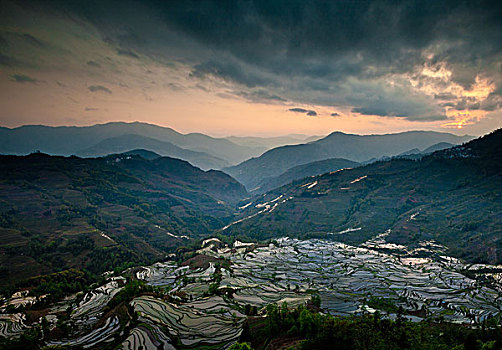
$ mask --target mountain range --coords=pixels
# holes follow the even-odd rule
[[[106,123],[85,127],[53,127],[38,125],[29,125],[11,129],[2,127],[0,131],[0,154],[25,155],[37,151],[54,155],[101,156],[109,152],[126,151],[141,148],[145,149],[154,148],[162,155],[182,158],[188,161],[192,161],[201,167],[206,169],[239,163],[253,156],[257,156],[264,152],[267,148],[263,146],[251,147],[239,145],[224,138],[215,138],[199,133],[182,134],[170,128],[138,122],[129,123],[119,122]]]
[[[230,164],[227,161],[204,152],[194,151],[179,147],[171,143],[135,134],[127,134],[105,139],[93,146],[78,152],[79,155],[85,157],[94,157],[105,156],[110,154],[127,152],[134,148],[141,148],[156,153],[161,156],[167,156],[184,160],[195,166],[205,170],[210,169],[220,169]]]
[[[452,146],[437,139],[459,142],[464,138],[455,135],[417,132],[366,137],[336,133],[329,136],[332,140],[322,139],[305,144],[277,148],[254,160],[267,160],[261,168],[250,168],[262,189],[248,193],[243,185],[226,173],[215,170],[204,171],[183,160],[162,156],[159,152],[182,152],[171,144],[154,139],[148,140],[158,153],[145,149],[134,149],[97,158],[66,157],[35,153],[25,156],[0,156],[0,281],[11,281],[70,268],[82,268],[98,273],[120,266],[155,260],[215,233],[253,239],[266,239],[284,236],[333,238],[343,242],[362,243],[384,232],[389,243],[416,246],[426,241],[444,245],[451,255],[471,261],[502,262],[501,223],[502,184],[501,169],[502,131],[498,130],[487,136],[456,146],[426,154],[436,148]],[[332,158],[314,161],[304,154],[322,148],[326,154],[338,153],[358,159],[389,152],[399,154],[415,148],[420,152],[365,164],[343,158]],[[109,145],[106,137],[101,141],[100,148],[108,148],[104,154],[123,150]],[[115,136],[120,142],[135,141],[138,136]],[[281,154],[287,154],[287,161],[270,161]],[[302,160],[310,162],[293,166]],[[411,136],[408,143],[401,139]]]
[[[374,135],[357,135],[335,132],[319,140],[304,144],[284,146],[272,149],[258,157],[247,160],[238,165],[222,169],[245,185],[249,191],[256,191],[265,178],[278,176],[295,166],[332,158],[341,158],[357,162],[362,162],[387,156],[395,156],[414,148],[423,149],[442,142],[457,144],[471,140],[471,136],[459,136],[447,133],[424,131],[411,131],[396,134]]]
[[[334,158],[344,158],[351,161],[362,162],[397,155],[403,152],[425,148],[441,142],[456,144],[470,140],[469,136],[461,137],[446,133],[418,132],[384,135],[369,135],[365,136],[353,135],[336,132],[326,137],[295,134],[278,137],[236,137],[216,138],[198,133],[182,134],[170,128],[137,122],[130,123],[112,122],[86,127],[53,127],[37,125],[29,125],[11,129],[7,128],[0,128],[0,154],[24,155],[37,151],[53,155],[76,155],[82,157],[97,157],[115,153],[121,153],[136,149],[145,149],[161,155],[185,160],[202,169],[222,169],[239,180],[250,190],[260,187],[266,178],[278,176],[295,166],[305,164],[309,162]]]
[[[254,239],[265,239],[284,236],[333,238],[340,241],[360,244],[380,234],[390,243],[418,247],[425,242],[443,245],[449,254],[474,262],[502,263],[502,128],[490,134],[459,146],[438,151],[415,160],[401,157],[303,179],[273,190],[240,204],[241,214],[234,223],[225,227],[222,232],[231,235],[243,234]]]
[[[262,148],[265,150],[274,148],[286,145],[292,145],[306,143],[310,142],[315,141],[324,137],[325,136],[311,136],[300,134],[290,134],[290,135],[274,137],[244,137],[230,136],[225,138],[238,145],[258,148]]]
[[[341,158],[335,158],[333,159],[329,159],[318,161],[296,166],[289,169],[280,175],[263,179],[259,184],[253,194],[264,193],[273,189],[290,183],[297,180],[330,172],[346,168],[352,168],[361,164],[359,163]]]
[[[354,135],[335,132],[319,140],[305,144],[278,147],[266,152],[259,157],[250,159],[235,166],[223,169],[227,173],[231,175],[244,185],[249,191],[255,191],[265,178],[278,176],[294,166],[305,164],[315,161],[333,158],[342,158],[357,162],[362,162],[385,156],[394,156],[414,148],[424,149],[440,142],[446,142],[457,144],[473,139],[469,136],[457,136],[452,134],[427,131],[409,131],[397,134],[375,135]]]

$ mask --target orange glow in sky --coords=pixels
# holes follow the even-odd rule
[[[346,63],[336,49],[327,57],[322,49],[317,57],[314,48],[299,57],[291,56],[292,68],[287,74],[281,71],[282,65],[290,65],[289,45],[283,51],[268,47],[275,57],[269,57],[267,52],[262,53],[266,58],[261,67],[259,58],[251,63],[216,47],[191,37],[191,31],[184,33],[170,30],[169,23],[164,23],[150,13],[148,7],[139,6],[135,9],[149,20],[131,24],[123,19],[116,28],[102,27],[99,20],[93,22],[85,17],[51,10],[44,11],[6,0],[0,31],[0,74],[0,126],[15,127],[28,124],[63,125],[90,125],[112,121],[141,121],[174,128],[183,133],[200,132],[216,136],[240,135],[275,136],[293,133],[323,135],[336,131],[361,134],[398,132],[408,130],[435,130],[456,129],[474,135],[480,135],[502,126],[502,109],[500,65],[467,67],[468,78],[457,79],[458,67],[444,56],[439,60],[436,51],[451,48],[444,42],[431,42],[406,69],[381,66],[372,61],[372,55],[366,62],[364,52],[352,56],[350,47],[345,53],[351,63],[365,62],[356,69]],[[131,38],[142,38],[130,43],[120,41],[128,30],[133,31]],[[239,41],[232,49],[238,50],[249,47]],[[310,114],[295,112],[290,109],[316,111]],[[158,47],[166,49],[160,54],[150,53]],[[277,35],[282,40],[284,32],[278,28]],[[196,74],[196,67],[209,66]],[[146,46],[150,39],[154,40],[152,46]]]

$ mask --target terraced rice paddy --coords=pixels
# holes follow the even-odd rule
[[[0,337],[10,337],[17,336],[24,332],[26,329],[25,323],[24,325],[25,318],[24,314],[18,313],[13,314],[0,314]]]
[[[107,319],[97,323],[103,316],[103,308],[121,288],[124,278],[112,278],[107,284],[88,292],[77,305],[73,297],[68,299],[74,308],[69,321],[76,327],[70,338],[50,343],[50,345],[66,344],[86,348],[100,348],[105,344],[121,338],[121,349],[184,349],[202,346],[225,349],[238,339],[246,316],[241,313],[247,304],[260,310],[269,304],[287,302],[291,307],[303,304],[315,293],[321,297],[321,308],[332,314],[341,316],[375,311],[375,297],[393,305],[393,309],[378,310],[392,319],[398,306],[403,306],[411,320],[418,321],[425,317],[441,317],[448,321],[462,323],[480,322],[491,316],[500,316],[502,305],[498,285],[491,289],[464,275],[465,270],[491,268],[486,265],[467,266],[456,259],[442,255],[442,248],[432,242],[424,242],[418,250],[408,252],[407,247],[387,245],[384,233],[358,247],[327,240],[302,240],[283,238],[268,246],[251,249],[239,242],[235,250],[220,243],[221,249],[203,249],[205,254],[224,257],[230,261],[230,267],[220,269],[219,295],[207,296],[208,285],[214,282],[216,267],[212,262],[208,268],[191,269],[172,262],[159,263],[136,270],[135,277],[164,290],[170,296],[165,298],[143,295],[132,300],[130,306],[138,316],[138,322],[124,333],[116,316],[106,315]],[[5,336],[16,336],[26,329],[22,314],[1,314],[0,319],[0,335]],[[65,307],[64,303],[53,307],[55,311]],[[418,251],[422,254],[418,257],[412,255]]]
[[[114,278],[109,282],[102,286],[88,292],[83,298],[72,313],[71,318],[75,325],[81,330],[87,329],[99,320],[99,318],[102,314],[102,310],[106,305],[121,288],[120,286],[126,279],[119,277],[121,278]]]
[[[343,315],[360,312],[369,308],[365,305],[371,296],[392,299],[397,306],[401,306],[410,311],[425,310],[430,317],[441,316],[450,321],[468,323],[474,320],[479,321],[501,313],[502,301],[498,292],[490,288],[479,286],[476,281],[468,278],[457,271],[465,266],[452,265],[447,259],[435,261],[428,259],[408,260],[367,248],[349,246],[335,242],[316,240],[303,241],[290,239],[280,239],[278,247],[273,246],[257,249],[251,253],[232,256],[233,276],[223,279],[222,283],[236,289],[235,300],[261,306],[288,298],[296,301],[308,291],[316,291],[321,295],[322,307],[334,314]]]
[[[54,341],[47,344],[49,345],[59,345],[80,346],[85,349],[94,347],[104,343],[113,341],[114,334],[120,329],[118,317],[109,317],[106,321],[102,327],[96,328],[90,332],[80,337],[73,339],[64,340],[60,341]]]
[[[222,298],[218,297],[208,299],[186,304],[177,305],[147,296],[134,299],[132,303],[136,312],[143,318],[147,319],[157,324],[163,325],[167,327],[170,334],[176,335],[184,346],[190,347],[202,344],[224,344],[238,339],[241,331],[240,326],[245,316],[235,311],[231,312],[229,308]]]
[[[147,349],[175,350],[175,347],[171,343],[171,339],[163,333],[159,326],[152,324],[142,323],[132,330],[126,340],[121,345],[123,350],[135,350],[140,348]]]
[[[360,248],[326,240],[310,240],[304,241],[285,238],[278,240],[278,246],[272,245],[246,253],[241,251],[233,254],[227,249],[221,249],[211,254],[228,257],[232,263],[232,272],[224,270],[220,287],[230,288],[235,291],[233,301],[241,306],[247,304],[263,307],[270,303],[281,303],[286,300],[290,305],[297,305],[310,298],[310,292],[320,293],[323,308],[335,315],[347,315],[371,310],[367,303],[371,297],[390,299],[396,306],[401,306],[412,313],[432,317],[442,317],[449,321],[463,323],[478,322],[500,313],[502,304],[498,291],[480,285],[474,280],[466,277],[461,273],[468,268],[456,259],[444,256],[435,259],[410,257],[406,258],[383,252],[377,248],[389,248],[383,234]],[[429,242],[422,245],[421,252],[440,251],[440,247]],[[406,247],[392,246],[392,249],[406,249]],[[188,290],[187,286],[179,290]]]

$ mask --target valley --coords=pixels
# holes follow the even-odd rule
[[[502,2],[490,0],[465,1],[305,0],[124,0],[0,0],[0,350],[502,350]]]
[[[229,349],[246,340],[259,350],[275,342],[307,343],[321,341],[320,324],[311,333],[304,330],[311,321],[324,324],[352,322],[357,330],[372,319],[373,326],[389,323],[391,331],[400,332],[402,325],[431,335],[437,323],[463,336],[443,341],[453,344],[466,341],[465,329],[495,326],[502,318],[502,268],[500,256],[500,147],[502,134],[499,130],[471,142],[418,157],[400,156],[363,165],[341,159],[332,159],[294,168],[276,181],[280,185],[262,194],[247,192],[243,185],[219,170],[204,171],[187,162],[140,149],[98,158],[59,157],[36,153],[26,156],[2,156],[1,196],[3,281],[0,311],[0,345],[13,349],[19,347],[97,349]],[[284,328],[287,334],[278,337],[274,327]]]

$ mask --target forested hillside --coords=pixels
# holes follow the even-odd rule
[[[133,155],[116,155],[104,158],[91,159],[56,157],[43,154],[32,154],[28,156],[0,156],[0,249],[1,281],[11,283],[24,278],[70,268],[84,268],[97,272],[102,272],[130,262],[135,263],[144,262],[163,257],[177,248],[224,225],[233,214],[233,205],[247,194],[244,187],[229,176],[219,171],[204,172],[184,161],[165,157],[149,160]]]

